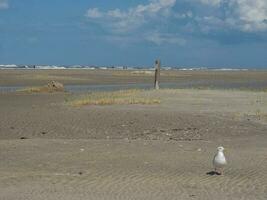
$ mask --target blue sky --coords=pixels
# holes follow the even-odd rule
[[[179,66],[236,67],[246,68],[250,67],[267,68],[267,0],[261,0],[123,0],[17,0],[0,0],[0,64],[43,64],[70,65],[74,64],[91,65],[116,65],[151,66],[156,58],[160,58],[165,66]]]

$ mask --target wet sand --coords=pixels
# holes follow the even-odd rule
[[[267,199],[267,175],[266,171],[267,161],[267,92],[209,89],[181,89],[176,90],[144,91],[143,94],[162,99],[160,105],[121,105],[72,107],[64,103],[78,94],[70,93],[34,94],[24,93],[0,93],[0,199],[68,199],[202,199]],[[225,154],[228,160],[228,165],[223,176],[213,176],[206,173],[213,170],[211,161],[218,145],[223,145],[226,150]],[[26,74],[34,72],[0,71],[0,77],[7,77],[5,73],[11,74],[4,85],[42,85],[44,80],[13,78],[15,72],[20,77],[31,77]],[[226,81],[236,81],[235,77],[247,76],[247,80],[264,80],[265,73],[253,72],[246,74],[233,75],[229,72],[215,75],[211,72],[210,76],[220,77]],[[91,84],[99,84],[100,80],[94,75],[90,76],[89,73],[99,73],[104,83],[123,83],[119,76],[114,76],[104,73],[88,71],[89,80],[97,80]],[[67,74],[71,77],[82,78],[78,75],[72,75],[67,71],[51,71],[53,77]],[[151,77],[144,75],[139,75],[134,81],[142,83],[149,81]],[[61,79],[63,83],[81,84],[81,82],[72,80]],[[197,76],[193,72],[187,79]],[[183,72],[174,76],[184,76]],[[236,80],[245,81],[241,78]]]
[[[0,86],[10,87],[15,86],[41,86],[52,80],[56,80],[68,86],[99,86],[106,85],[104,86],[121,85],[133,85],[132,87],[144,88],[148,89],[150,84],[152,87],[154,76],[153,71],[143,70],[86,70],[82,69],[78,70],[74,69],[70,70],[6,70],[2,69],[0,72]],[[160,80],[164,87],[179,88],[208,88],[231,89],[235,88],[240,89],[265,89],[267,84],[267,70],[257,71],[190,71],[162,70]]]

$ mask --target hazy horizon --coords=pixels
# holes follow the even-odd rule
[[[103,65],[83,64],[64,65],[58,64],[51,64],[53,65],[45,64],[1,64],[0,62],[0,69],[17,68],[24,68],[22,67],[31,68],[38,67],[35,69],[48,69],[67,68],[65,69],[71,68],[75,68],[79,69],[80,68],[84,69],[92,67],[97,68],[109,68],[107,69],[113,68],[117,69],[121,68],[128,69],[149,69],[154,68],[153,62],[151,65]],[[232,66],[178,66],[180,65],[174,66],[163,65],[165,64],[161,65],[162,68],[178,69],[183,70],[189,69],[188,70],[217,70],[267,70],[267,67],[252,67]]]

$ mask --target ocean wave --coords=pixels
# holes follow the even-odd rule
[[[250,69],[244,69],[246,68],[242,69],[237,68],[239,69],[235,68],[220,68],[216,69],[212,69],[215,71],[247,71]]]
[[[17,68],[17,65],[11,64],[7,65],[0,65],[0,68]]]
[[[9,64],[5,65],[1,64],[0,69],[85,69],[92,70],[96,69],[107,70],[113,69],[116,70],[144,70],[153,71],[155,67],[141,66],[143,67],[137,66],[136,67],[130,66],[97,66],[77,65],[72,65],[66,66],[60,65],[62,66],[56,65],[21,65]],[[203,71],[207,70],[212,71],[246,71],[250,69],[242,68],[218,68],[198,67],[176,67],[162,66],[163,71],[164,70],[170,70],[189,71]]]
[[[177,69],[181,71],[195,71],[204,70],[208,70],[208,68],[206,67],[195,67],[191,68],[187,67],[182,68],[176,67],[178,68],[175,67],[174,69]]]
[[[33,68],[40,69],[65,69],[67,68],[63,66],[49,65],[41,66],[43,65],[37,65],[34,67],[33,65]]]

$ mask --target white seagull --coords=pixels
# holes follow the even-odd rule
[[[215,156],[214,157],[213,161],[213,165],[215,169],[215,172],[220,175],[223,173],[223,168],[227,163],[226,159],[223,152],[224,150],[225,149],[221,146],[217,148],[217,152]]]

